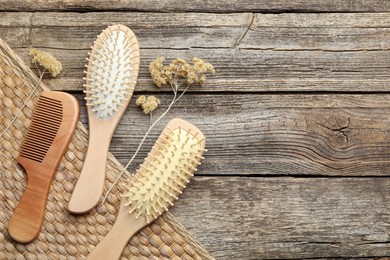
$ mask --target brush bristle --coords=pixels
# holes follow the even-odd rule
[[[137,39],[130,29],[122,25],[114,25],[109,27],[101,33],[95,43],[89,56],[86,74],[86,81],[84,93],[86,94],[85,100],[87,101],[87,105],[98,118],[109,118],[118,112],[122,107],[127,106],[135,87],[139,66],[139,49]]]
[[[185,129],[178,127],[172,130],[167,128],[159,138],[146,159],[128,185],[127,184],[128,191],[122,196],[127,197],[127,205],[130,213],[135,213],[137,218],[142,216],[149,223],[166,211],[178,198],[182,191],[186,186],[201,161],[204,150],[205,140],[198,139],[199,132],[195,132],[190,129]]]
[[[63,107],[61,101],[53,99],[43,96],[41,96],[37,105],[35,109],[34,114],[24,141],[21,147],[20,156],[25,158],[39,162],[43,161],[56,136],[62,121],[63,113]]]

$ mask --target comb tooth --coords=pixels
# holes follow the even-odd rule
[[[63,117],[58,116],[54,116],[50,117],[51,116],[38,110],[36,112],[40,114],[33,119],[35,120],[31,123],[34,124],[36,124],[36,122],[40,124],[41,123],[46,125],[50,125],[52,124],[57,125],[59,121],[60,123],[62,118]]]
[[[36,116],[32,121],[30,125],[31,127],[39,129],[43,129],[48,128],[53,130],[54,129],[58,127],[59,127],[62,118],[58,117],[59,118],[51,118],[47,117],[44,115],[39,115],[41,116]],[[56,134],[56,130],[51,132],[55,132]],[[38,110],[37,112],[39,112]]]
[[[55,135],[45,135],[45,136],[34,134],[36,133],[31,132],[26,135],[26,142],[28,141],[35,140],[40,143],[44,146],[50,146],[51,144],[51,142],[47,142],[47,141],[55,138]]]
[[[43,132],[39,134],[43,134],[41,135],[50,134],[56,134],[61,122],[62,121],[49,121],[51,120],[44,121],[40,119],[41,120],[34,120],[34,122],[30,124],[30,128],[34,128],[32,129],[38,131],[43,131]]]
[[[59,128],[59,126],[43,125],[36,125],[39,123],[34,123],[36,124],[31,124],[30,127],[31,129],[29,134],[26,135],[29,136],[33,136],[38,138],[36,139],[41,139],[46,140],[44,139],[55,137]],[[49,128],[52,127],[51,129]]]
[[[56,118],[60,117],[61,119],[63,111],[57,108],[45,107],[37,107],[36,110],[40,113],[37,113],[37,117],[42,117],[43,114],[49,118]]]
[[[20,152],[20,156],[39,162],[42,162],[47,152],[50,148],[53,141],[56,136],[61,123],[63,112],[62,105],[61,101],[41,96],[37,105],[35,109],[33,117],[24,141],[21,147]]]
[[[38,141],[40,140],[35,140],[29,139],[28,142],[37,146],[39,146],[46,150],[50,148],[50,144],[46,144],[42,142]]]
[[[23,153],[27,154],[27,153],[31,155],[32,156],[37,155],[35,156],[40,156],[44,154],[46,152],[44,151],[35,149],[35,146],[34,148],[30,147],[26,147],[23,149]]]
[[[42,156],[41,155],[37,156],[34,156],[28,153],[19,152],[21,153],[19,155],[23,157],[31,160],[36,161],[41,163],[43,160]]]
[[[44,106],[49,108],[50,107],[60,108],[61,107],[61,103],[54,103],[49,100],[45,99],[42,100],[42,102],[41,100],[37,106]]]
[[[28,144],[29,143],[33,145],[31,147],[27,146],[29,147],[24,147],[23,151],[24,150],[26,150],[30,149],[31,150],[32,148],[32,151],[36,151],[38,153],[43,153],[51,147],[48,145],[42,145],[42,143],[37,143],[32,140],[27,140]]]

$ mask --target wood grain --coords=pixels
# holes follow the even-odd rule
[[[239,46],[241,48],[276,49],[322,50],[361,50],[365,51],[370,50],[389,50],[390,44],[390,18],[388,14],[384,13],[378,13],[373,16],[367,13],[357,14],[339,13],[293,14],[254,14],[253,21],[249,27],[249,30],[241,40]]]
[[[200,90],[204,92],[250,92],[255,93],[262,92],[285,91],[289,92],[312,91],[355,92],[389,91],[388,83],[390,76],[389,69],[390,51],[346,52],[298,51],[271,51],[220,49],[195,49],[187,50],[141,49],[141,64],[137,87],[135,91],[161,92],[170,91],[169,87],[157,89],[151,79],[148,69],[149,62],[163,54],[169,60],[179,57],[190,59],[195,56],[201,57],[206,61],[212,63],[216,69],[216,74],[208,76],[207,84]],[[81,91],[83,82],[83,72],[88,50],[74,50],[42,49],[54,54],[62,62],[64,69],[60,75],[53,79],[48,77],[44,81],[52,90]],[[35,66],[31,64],[27,49],[23,48],[15,50],[35,71]]]
[[[257,175],[362,176],[390,176],[390,95],[327,95],[299,94],[292,95],[208,94],[194,95],[186,94],[173,108],[168,115],[157,125],[143,147],[138,157],[137,164],[144,158],[165,124],[172,118],[181,117],[199,127],[208,140],[206,158],[201,166],[216,175]],[[147,129],[149,120],[135,104],[138,95],[134,95],[113,137],[110,150],[124,165],[129,160]],[[153,116],[157,118],[167,106],[172,95],[157,94],[162,103]],[[85,108],[82,103],[81,121],[86,124]],[[80,100],[84,95],[76,95]]]
[[[228,1],[188,1],[182,0],[178,1],[170,0],[165,1],[137,0],[125,0],[121,1],[109,0],[98,1],[88,0],[83,1],[69,0],[62,1],[56,0],[38,0],[22,1],[2,0],[0,10],[23,11],[50,10],[77,11],[102,11],[111,10],[124,11],[128,10],[143,11],[180,12],[184,11],[229,12],[247,11],[268,12],[364,12],[389,12],[390,8],[390,3],[386,0],[356,0],[352,1],[346,0],[302,0],[298,1],[288,0],[276,0],[272,1],[260,0]]]
[[[87,53],[96,36],[107,25],[116,22],[124,23],[134,30],[140,42],[142,61],[138,84],[136,91],[151,91],[155,89],[148,73],[148,65],[152,59],[162,55],[169,59],[177,57],[191,58],[195,56],[201,57],[215,65],[217,74],[210,79],[203,91],[246,91],[250,92],[285,91],[337,91],[344,92],[389,91],[388,86],[390,71],[389,63],[390,57],[389,45],[390,41],[390,16],[384,13],[370,14],[253,14],[244,13],[222,14],[184,13],[167,14],[159,13],[148,13],[148,19],[144,19],[143,13],[66,13],[51,12],[47,13],[5,13],[4,19],[0,20],[0,33],[17,51],[25,61],[29,62],[26,47],[37,47],[49,51],[58,57],[64,65],[64,70],[58,78],[44,81],[54,90],[82,90],[82,78]]]
[[[389,256],[390,248],[390,211],[389,207],[390,195],[390,178],[281,178],[211,177],[195,177],[171,210],[172,214],[218,259],[315,259],[320,258]],[[204,167],[203,171],[211,172],[214,171]]]
[[[323,13],[313,14],[309,13],[273,14],[249,13],[216,14],[204,13],[147,13],[147,20],[144,13],[124,12],[119,13],[107,12],[78,13],[42,12],[22,14],[29,18],[27,22],[25,17],[13,25],[12,21],[17,19],[22,15],[18,13],[5,13],[2,30],[25,27],[31,28],[29,39],[32,46],[73,49],[82,49],[89,48],[96,36],[106,27],[114,23],[121,23],[131,28],[140,39],[141,48],[185,48],[196,47],[269,49],[332,50],[388,50],[390,35],[390,16],[386,13],[360,13],[356,14],[336,13]],[[162,40],[156,41],[157,37]]]

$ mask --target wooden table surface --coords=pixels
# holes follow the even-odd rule
[[[161,108],[155,112],[155,118],[166,108],[173,94],[168,89],[156,89],[148,72],[148,65],[152,59],[162,55],[168,59],[200,57],[213,64],[217,71],[202,88],[196,87],[183,97],[153,131],[130,170],[134,170],[144,157],[162,128],[171,118],[181,117],[197,125],[207,136],[208,153],[198,173],[171,212],[217,259],[269,259],[284,258],[295,259],[312,258],[359,257],[366,258],[390,256],[390,0],[313,0],[292,1],[288,0],[196,1],[105,0],[100,2],[71,0],[29,1],[0,0],[0,36],[28,63],[27,48],[34,47],[51,52],[62,62],[64,69],[59,78],[43,80],[51,89],[68,91],[78,98],[82,106],[81,121],[87,125],[86,111],[82,99],[83,69],[87,53],[95,38],[104,28],[114,23],[122,23],[131,28],[138,37],[141,48],[141,70],[135,95],[114,136],[110,151],[123,163],[127,163],[148,126],[148,119],[135,105],[135,99],[142,94],[153,94],[162,99]]]

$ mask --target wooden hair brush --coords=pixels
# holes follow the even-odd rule
[[[22,144],[17,160],[23,167],[27,174],[28,180],[26,189],[10,220],[8,227],[9,235],[15,240],[21,243],[29,243],[37,237],[43,224],[45,208],[50,187],[56,171],[62,157],[66,151],[69,143],[76,127],[79,115],[79,108],[77,100],[72,96],[66,93],[51,91],[43,91],[41,94],[25,138]]]
[[[112,136],[118,123],[126,109],[135,87],[139,68],[139,49],[137,40],[133,32],[125,26],[121,25],[113,25],[104,30],[98,37],[93,46],[92,51],[89,55],[86,76],[85,90],[89,123],[89,143],[84,165],[77,183],[74,189],[67,209],[72,213],[79,214],[85,213],[95,207],[98,203],[102,195],[104,184],[106,167],[107,155]]]
[[[162,133],[145,160],[136,173],[126,186],[127,190],[122,196],[121,204],[117,218],[112,228],[108,234],[98,245],[87,259],[94,260],[119,259],[122,251],[124,247],[132,236],[142,228],[146,226],[166,211],[168,211],[168,207],[172,206],[184,189],[198,166],[205,150],[205,138],[198,128],[181,119],[173,119],[168,124]]]

